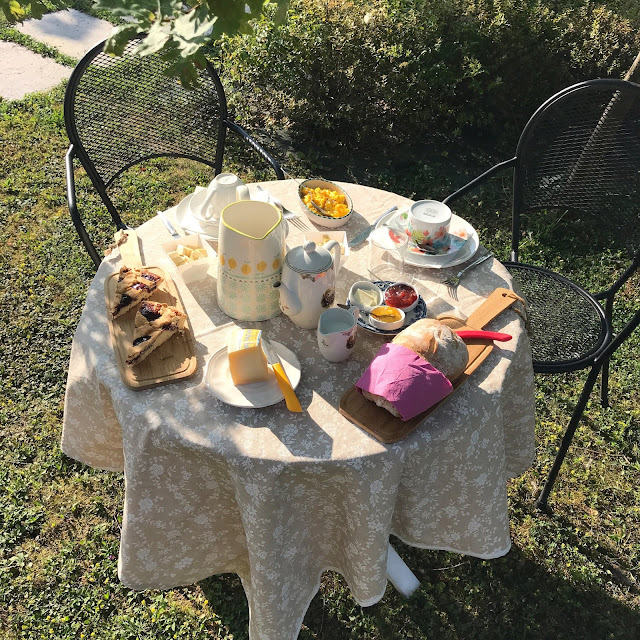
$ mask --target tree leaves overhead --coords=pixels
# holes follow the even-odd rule
[[[127,18],[129,23],[115,27],[107,42],[105,51],[119,56],[129,40],[138,33],[148,33],[147,37],[136,47],[136,53],[142,56],[160,52],[165,59],[171,62],[170,73],[179,77],[185,86],[194,86],[197,82],[197,67],[203,64],[202,46],[219,38],[224,34],[246,33],[251,31],[251,22],[265,14],[268,4],[276,5],[279,11],[273,12],[280,18],[284,17],[288,0],[191,0],[187,4],[178,0],[96,0],[96,7],[110,12],[118,17]],[[23,1],[17,0],[0,0],[0,7],[10,23],[22,21],[28,17],[39,18],[45,11],[66,7],[65,0],[46,0],[46,5],[40,0]]]
[[[29,17],[38,19],[49,10],[66,8],[67,4],[64,0],[49,0],[45,3],[40,0],[35,0],[24,2],[20,2],[17,0],[0,0],[0,9],[7,19],[10,24],[20,22]]]
[[[106,51],[117,55],[121,53],[128,40],[137,33],[148,33],[147,37],[138,45],[136,52],[142,56],[160,52],[171,64],[169,73],[178,76],[185,86],[194,86],[197,82],[197,69],[204,61],[200,51],[202,46],[224,35],[251,31],[251,22],[263,14],[271,0],[206,0],[188,5],[179,0],[96,0],[97,8],[109,10],[115,15],[128,18],[131,22],[115,29],[107,42]],[[285,7],[288,0],[273,0],[278,7]]]
[[[5,3],[5,0],[0,0],[3,12],[9,21],[17,20],[25,15],[25,11],[16,0],[11,0]]]

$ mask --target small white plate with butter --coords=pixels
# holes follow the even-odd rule
[[[204,377],[206,383],[215,396],[227,404],[238,407],[258,408],[273,405],[284,399],[270,366],[269,368],[270,376],[267,381],[240,385],[234,385],[231,378],[227,348],[224,347],[212,355],[206,366]],[[296,355],[284,345],[274,340],[269,341],[282,362],[283,367],[294,389],[299,383],[301,376],[301,365]]]

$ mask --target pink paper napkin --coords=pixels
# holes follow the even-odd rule
[[[401,415],[402,420],[408,420],[421,413],[438,402],[452,392],[453,388],[451,383],[442,373],[421,357],[406,347],[392,343],[387,343],[381,347],[369,366],[356,383],[356,387],[360,392],[365,391],[381,396],[388,400]]]

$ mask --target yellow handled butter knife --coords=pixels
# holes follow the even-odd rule
[[[271,366],[275,375],[278,385],[284,396],[287,408],[293,412],[302,412],[302,408],[288,377],[284,369],[280,359],[273,345],[267,340],[263,338],[262,343],[263,349],[267,358],[268,362]]]

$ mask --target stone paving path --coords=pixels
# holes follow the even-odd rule
[[[71,75],[72,68],[55,62],[52,58],[44,57],[16,43],[0,41],[0,98],[7,100],[20,99],[29,93],[49,90]],[[21,32],[40,42],[44,43],[73,58],[79,59],[90,49],[109,35],[113,26],[108,22],[85,14],[73,9],[48,14],[39,20],[29,20],[15,27]]]

